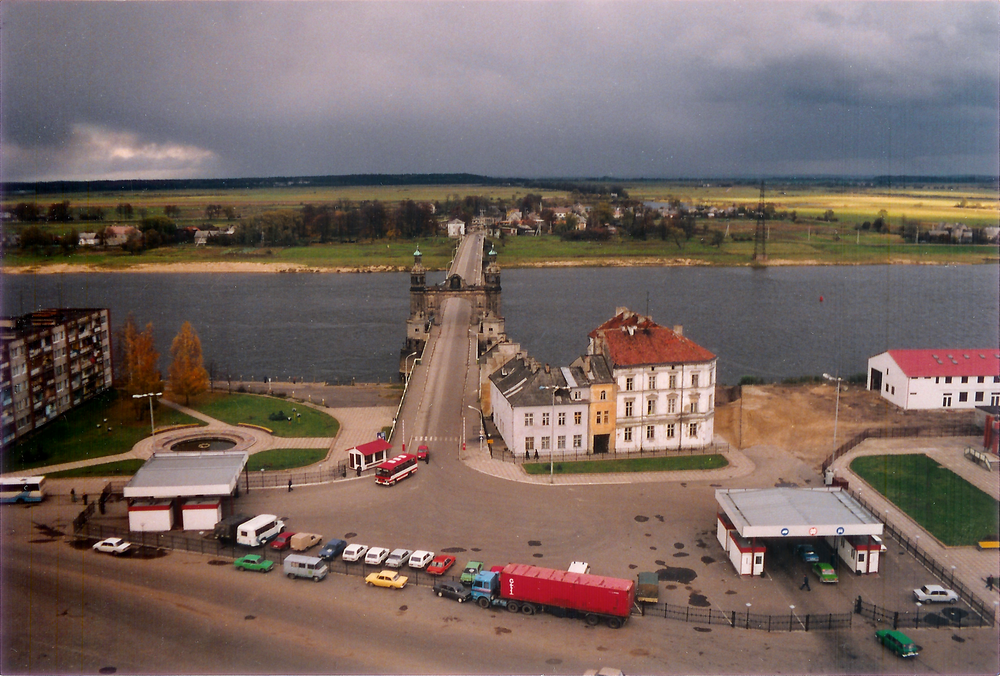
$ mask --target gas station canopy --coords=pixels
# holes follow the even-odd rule
[[[818,488],[722,489],[716,491],[717,502],[739,534],[745,538],[820,537],[829,536],[882,535],[884,525],[847,492],[838,487]]]

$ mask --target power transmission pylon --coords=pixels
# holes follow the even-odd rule
[[[766,240],[767,234],[765,222],[765,184],[762,179],[760,189],[760,196],[758,208],[758,216],[755,233],[754,244],[753,262],[763,262],[767,260],[766,247]]]

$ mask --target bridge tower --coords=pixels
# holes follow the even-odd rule
[[[490,250],[487,255],[487,262],[483,276],[485,289],[487,298],[487,314],[491,314],[497,317],[501,317],[501,292],[500,269],[497,263],[497,252],[491,244]]]
[[[410,314],[406,324],[406,337],[405,344],[400,353],[400,380],[404,381],[412,370],[428,339],[430,330],[430,319],[427,312],[426,268],[422,265],[422,255],[418,248],[414,253],[414,263],[410,273]]]

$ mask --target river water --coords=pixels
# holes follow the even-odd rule
[[[946,266],[895,265],[744,268],[575,268],[502,270],[502,304],[508,335],[541,362],[565,366],[587,349],[587,334],[622,307],[649,314],[663,326],[683,325],[684,334],[718,355],[720,383],[735,384],[743,374],[772,379],[825,373],[847,375],[865,371],[868,357],[891,348],[996,348],[1000,342],[1000,269],[996,265]],[[190,321],[201,338],[206,365],[214,361],[218,378],[261,379],[384,382],[396,375],[408,310],[409,273],[345,274],[211,274],[93,273],[57,275],[2,275],[3,315],[16,315],[44,307],[108,307],[116,330],[131,311],[140,327],[152,321],[164,374],[168,368],[170,343],[184,321]],[[428,275],[429,284],[443,280],[443,273]]]

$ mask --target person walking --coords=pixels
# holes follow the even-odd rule
[[[289,477],[287,489],[288,487],[288,492],[292,492],[293,488],[292,485],[292,481]]]
[[[807,591],[811,591],[808,575],[804,575],[803,582],[801,586],[800,584],[800,590],[804,589]]]
[[[986,579],[986,587],[989,591],[993,591],[996,580],[993,575],[989,575]]]

